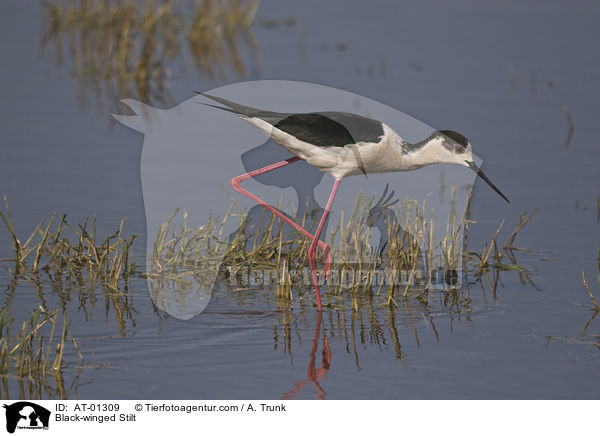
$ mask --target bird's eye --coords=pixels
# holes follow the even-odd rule
[[[461,153],[463,149],[462,146],[458,145],[456,145],[455,150],[456,153]]]

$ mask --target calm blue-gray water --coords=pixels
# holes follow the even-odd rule
[[[469,277],[456,302],[440,291],[425,305],[414,298],[388,307],[366,299],[357,310],[327,308],[320,318],[311,304],[282,308],[268,291],[215,292],[205,313],[184,321],[154,309],[144,277],[134,276],[126,288],[129,311],[118,326],[114,308],[101,292],[64,297],[73,335],[80,342],[84,365],[69,350],[64,375],[69,398],[95,399],[176,398],[478,399],[598,399],[600,364],[600,316],[592,320],[593,306],[580,278],[583,269],[592,292],[600,299],[600,222],[600,181],[597,126],[599,121],[600,57],[597,52],[599,4],[595,2],[482,2],[286,1],[262,0],[247,34],[238,38],[235,56],[224,41],[223,54],[193,54],[193,44],[182,43],[179,53],[165,60],[169,67],[163,90],[151,89],[148,103],[168,108],[192,97],[195,91],[246,80],[279,79],[310,82],[347,90],[394,107],[436,128],[465,132],[485,162],[485,171],[511,200],[509,206],[480,180],[475,185],[467,250],[481,251],[503,219],[502,241],[515,229],[521,212],[542,208],[515,238],[517,262],[529,270],[529,282],[514,271],[501,271],[495,288],[485,278]],[[144,99],[132,83],[120,90],[116,80],[84,78],[69,37],[84,38],[77,25],[65,30],[61,41],[43,39],[51,24],[41,3],[5,2],[0,7],[0,96],[0,194],[6,195],[18,235],[22,238],[54,213],[68,213],[69,223],[82,223],[86,216],[96,216],[99,233],[113,232],[125,216],[127,234],[141,234],[135,243],[138,254],[146,249],[146,221],[140,174],[143,136],[111,120],[109,114],[123,109],[108,105],[121,98]],[[29,280],[11,281],[11,262],[2,262],[0,270],[1,304],[9,306],[18,325],[45,299],[49,308],[58,307],[60,290],[44,276],[38,288]],[[0,225],[0,258],[12,257],[10,236]],[[20,395],[17,379],[9,378],[3,395],[16,400]],[[181,6],[182,14],[193,14],[194,2]],[[193,59],[215,64],[214,68],[195,65]],[[574,131],[566,146],[571,117]]]

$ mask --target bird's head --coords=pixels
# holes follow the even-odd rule
[[[473,157],[471,144],[466,137],[459,133],[451,130],[441,130],[434,133],[433,137],[438,146],[438,153],[442,155],[444,160],[449,163],[465,166],[465,161],[473,161]]]
[[[471,144],[466,137],[456,131],[448,130],[440,130],[435,133],[433,138],[437,139],[439,152],[444,156],[445,162],[468,167],[476,173],[480,177],[507,202],[511,202],[507,198],[491,181],[474,162]]]

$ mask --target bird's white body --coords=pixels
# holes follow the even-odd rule
[[[353,148],[357,151],[367,173],[382,173],[414,170],[435,163],[451,163],[465,166],[465,159],[472,160],[472,154],[469,146],[468,153],[457,157],[443,146],[441,137],[432,137],[420,147],[411,149],[407,141],[403,140],[394,130],[382,122],[383,134],[379,142],[359,142],[340,147],[322,147],[303,141],[288,133],[259,118],[238,115],[244,120],[261,131],[275,142],[282,146],[292,153],[319,169],[328,172],[338,180],[348,176],[363,174]]]

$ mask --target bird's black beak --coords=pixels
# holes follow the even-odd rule
[[[491,181],[482,171],[473,161],[465,161],[470,168],[480,177],[494,190],[505,200],[509,203],[511,202],[507,199],[507,198]]]

